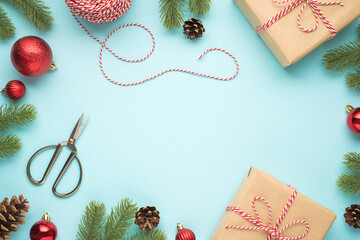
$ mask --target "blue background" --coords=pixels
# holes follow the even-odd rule
[[[131,87],[120,87],[111,83],[104,78],[98,66],[99,44],[87,36],[72,17],[64,1],[47,1],[53,12],[55,23],[51,31],[39,32],[8,4],[4,6],[18,28],[16,37],[8,41],[0,41],[0,81],[2,87],[11,79],[23,80],[27,87],[27,94],[19,103],[31,103],[38,107],[39,117],[32,125],[13,131],[23,138],[24,147],[15,158],[0,161],[0,197],[23,194],[31,201],[31,210],[26,216],[26,225],[12,235],[14,239],[28,239],[29,229],[48,210],[59,230],[59,240],[75,238],[78,223],[87,203],[92,200],[104,201],[109,208],[125,197],[133,198],[139,205],[156,205],[161,213],[161,229],[165,229],[170,240],[175,238],[177,221],[196,232],[197,239],[209,239],[230,200],[249,168],[253,165],[296,187],[304,194],[334,211],[338,217],[325,240],[359,239],[360,233],[346,225],[342,216],[345,208],[360,199],[342,193],[336,186],[336,177],[346,170],[342,162],[343,153],[359,151],[360,137],[349,130],[346,125],[345,104],[360,105],[359,93],[347,88],[344,83],[344,74],[327,72],[322,65],[321,58],[324,53],[340,44],[357,38],[355,29],[359,21],[346,28],[334,39],[324,44],[295,65],[283,69],[260,38],[255,34],[244,16],[232,0],[214,0],[211,12],[202,18],[206,31],[203,38],[197,41],[191,41],[185,38],[181,31],[167,31],[161,26],[157,1],[135,0],[128,13],[113,23],[98,25],[83,21],[86,27],[98,38],[103,39],[117,26],[134,22],[144,24],[152,30],[156,38],[156,51],[149,60],[136,64],[121,62],[106,51],[104,58],[105,71],[115,80],[123,82],[136,82],[172,67],[190,69],[225,77],[234,74],[234,64],[230,58],[220,53],[210,53],[201,62],[196,59],[206,48],[221,47],[233,53],[239,61],[240,73],[234,81],[222,82],[181,73],[171,73],[139,86]],[[39,188],[28,181],[25,170],[28,159],[40,147],[67,139],[82,112],[91,119],[77,143],[78,155],[83,164],[84,178],[79,193],[68,199],[58,199],[51,193],[51,187],[69,152],[64,151],[45,184]],[[28,78],[21,75],[13,68],[10,59],[10,50],[16,39],[29,35],[41,36],[51,45],[58,70],[36,78]],[[151,48],[151,40],[146,32],[136,27],[129,27],[116,33],[107,44],[123,57],[134,58],[145,56]],[[71,190],[78,178],[78,167],[74,163],[61,184],[60,190]],[[52,153],[49,151],[34,162],[34,176],[40,177]],[[8,98],[0,97],[1,103],[9,103]],[[187,19],[193,15],[186,13]]]

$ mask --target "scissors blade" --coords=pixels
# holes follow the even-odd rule
[[[82,121],[82,119],[84,115],[84,113],[83,113],[80,118],[77,122],[71,134],[69,139],[72,139],[77,140],[75,139],[76,133],[78,131],[80,124]]]
[[[77,140],[81,134],[85,127],[89,119],[89,116],[84,122],[78,129],[76,132],[75,137],[74,135],[74,140]]]

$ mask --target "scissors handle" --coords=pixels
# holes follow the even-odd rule
[[[36,152],[33,155],[30,159],[27,165],[27,175],[29,179],[33,184],[37,185],[41,185],[44,183],[48,176],[53,166],[61,151],[63,147],[64,146],[60,144],[58,145],[51,145],[44,147],[40,149]],[[40,181],[36,181],[32,176],[30,170],[31,164],[34,158],[41,152],[45,150],[51,148],[53,148],[56,147],[56,150],[44,174],[44,175]]]
[[[79,159],[77,157],[75,152],[72,152],[69,157],[61,171],[54,184],[52,188],[53,193],[58,197],[62,198],[66,198],[71,196],[79,189],[82,179],[82,166]],[[79,165],[80,171],[80,175],[78,183],[76,187],[71,192],[64,194],[58,193],[56,189],[63,176],[72,162],[75,157]]]
[[[27,165],[27,175],[29,179],[33,184],[37,185],[41,185],[44,183],[48,176],[64,145],[60,144],[58,145],[51,145],[44,147],[40,149],[36,152],[33,155],[30,159]],[[77,157],[75,152],[72,152],[69,157],[61,171],[54,184],[52,188],[53,193],[58,197],[63,198],[69,197],[75,193],[79,188],[82,180],[82,166],[79,159]],[[68,193],[64,194],[62,194],[58,193],[56,189],[63,176],[67,170],[74,158],[76,158],[77,161],[79,165],[80,171],[80,175],[78,183],[74,190]],[[55,153],[54,153],[46,170],[43,177],[40,181],[37,181],[32,177],[30,169],[31,168],[31,164],[34,158],[41,152],[50,148],[53,148],[56,147]]]

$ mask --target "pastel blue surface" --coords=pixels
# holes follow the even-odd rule
[[[342,193],[336,186],[336,177],[347,169],[342,164],[343,153],[359,151],[360,137],[350,132],[346,125],[345,104],[360,105],[360,94],[345,87],[344,74],[325,72],[320,59],[324,53],[344,42],[356,39],[355,23],[346,28],[334,39],[324,44],[295,65],[283,69],[260,38],[255,34],[244,16],[232,0],[213,0],[211,13],[202,18],[206,31],[203,38],[193,42],[185,38],[181,31],[170,32],[163,29],[159,18],[157,1],[135,0],[128,13],[113,23],[98,25],[82,21],[97,38],[103,39],[117,26],[132,22],[144,24],[155,34],[157,50],[149,60],[136,64],[121,62],[107,52],[104,56],[105,71],[115,80],[123,82],[139,81],[169,68],[183,68],[226,77],[235,71],[233,61],[223,53],[210,53],[201,61],[196,60],[205,49],[215,47],[224,48],[236,56],[240,65],[240,73],[234,81],[222,82],[181,73],[171,73],[139,86],[131,87],[120,87],[109,82],[101,74],[98,57],[100,45],[86,35],[70,14],[64,1],[46,1],[53,11],[55,22],[53,29],[45,33],[38,31],[19,14],[8,6],[4,6],[17,27],[17,36],[9,41],[0,41],[0,75],[1,87],[14,78],[24,81],[27,87],[27,95],[19,102],[35,104],[39,109],[38,119],[29,127],[16,129],[16,133],[23,138],[24,147],[15,158],[0,161],[0,198],[22,193],[31,201],[31,210],[26,216],[26,224],[12,237],[16,240],[28,239],[29,230],[45,211],[49,211],[59,230],[59,240],[75,239],[78,223],[86,205],[91,199],[105,202],[109,208],[125,197],[131,197],[140,205],[156,205],[162,214],[160,228],[166,230],[170,240],[175,238],[177,221],[196,232],[197,240],[209,239],[226,207],[251,165],[261,168],[282,181],[296,187],[304,194],[335,212],[338,216],[325,240],[359,239],[360,233],[346,225],[342,216],[345,207],[360,200]],[[67,139],[82,112],[91,117],[77,144],[78,156],[83,163],[84,177],[79,193],[68,199],[58,199],[51,193],[51,187],[70,152],[63,152],[45,184],[39,188],[28,181],[25,170],[28,159],[40,147]],[[21,75],[13,68],[10,59],[10,49],[17,38],[34,34],[45,39],[52,47],[58,70],[36,78],[28,78]],[[145,31],[134,26],[118,31],[107,44],[122,57],[135,58],[144,57],[151,48],[151,40]],[[78,166],[74,163],[61,184],[60,190],[71,190],[78,178]],[[48,152],[34,162],[34,176],[40,177],[52,153]],[[0,103],[10,102],[4,97],[0,97]]]

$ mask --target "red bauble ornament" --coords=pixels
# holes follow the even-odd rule
[[[20,99],[25,95],[26,89],[25,85],[20,81],[18,80],[11,80],[13,81],[8,82],[5,87],[1,92],[2,93],[11,99],[16,100]]]
[[[33,240],[55,240],[57,237],[57,229],[54,223],[50,221],[50,217],[48,213],[47,214],[46,212],[41,221],[36,222],[32,227],[30,231],[30,239]]]
[[[345,107],[349,114],[348,113],[347,120],[347,124],[350,130],[356,133],[360,133],[360,108],[353,108],[353,107],[349,105],[345,105],[347,106]]]
[[[190,230],[189,229],[185,229],[179,222],[177,225],[178,232],[176,236],[176,240],[196,240],[195,234]]]
[[[49,70],[49,69],[54,70],[56,67],[53,61],[53,56],[52,51],[50,47],[47,42],[42,39],[38,37],[32,36],[28,36],[20,39],[13,45],[11,52],[11,60],[14,67],[22,74],[26,76],[38,76],[43,74]]]

